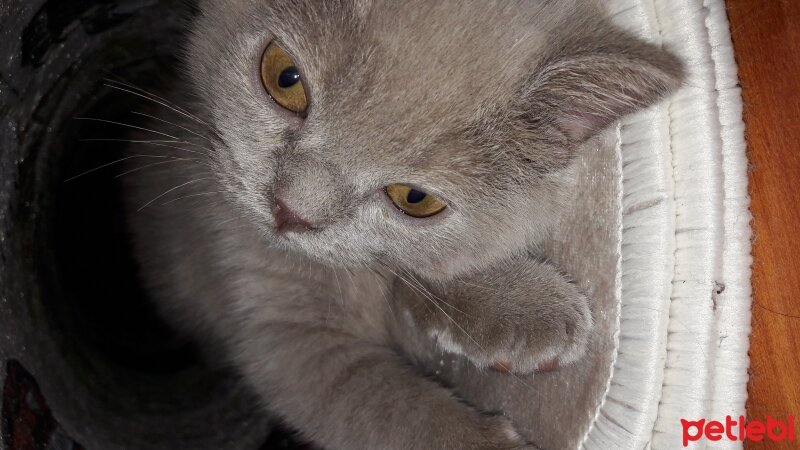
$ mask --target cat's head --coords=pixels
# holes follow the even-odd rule
[[[558,216],[572,184],[569,167],[578,145],[620,117],[654,103],[680,85],[681,64],[675,57],[610,25],[590,3],[568,0],[439,1],[349,0],[325,1],[205,0],[194,28],[186,60],[202,113],[219,135],[213,157],[220,163],[220,179],[251,218],[277,243],[334,264],[354,265],[382,263],[430,278],[448,277],[505,258],[544,238]]]

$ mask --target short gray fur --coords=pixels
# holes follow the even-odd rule
[[[446,350],[480,368],[508,360],[520,377],[555,359],[561,366],[573,363],[584,354],[592,322],[588,300],[558,269],[536,257],[575,192],[574,155],[585,141],[622,116],[655,103],[680,85],[682,66],[674,56],[611,25],[596,3],[578,0],[457,2],[343,0],[326,2],[307,1],[217,0],[202,2],[185,54],[185,70],[164,106],[154,109],[149,127],[177,138],[175,142],[138,145],[131,151],[172,157],[127,178],[129,215],[144,276],[165,318],[236,369],[261,400],[263,407],[327,449],[522,449],[538,438],[519,435],[508,417],[476,410],[424,372],[425,362]],[[258,78],[261,53],[271,40],[277,40],[301,68],[311,107],[302,120],[273,103]],[[415,184],[448,200],[447,211],[422,221],[405,216],[388,201],[382,189],[389,183]],[[278,189],[296,213],[313,221],[317,228],[304,232],[277,233],[271,212]],[[172,140],[147,132],[139,140]]]

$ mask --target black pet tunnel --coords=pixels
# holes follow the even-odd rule
[[[184,2],[149,0],[3,0],[0,4],[0,378],[2,415],[0,449],[74,448],[103,449],[164,449],[277,448],[267,442],[268,423],[255,412],[254,400],[238,386],[234,376],[209,369],[187,343],[180,341],[156,319],[137,281],[120,208],[114,170],[94,172],[67,182],[71,177],[119,158],[119,148],[87,140],[94,138],[124,137],[124,131],[114,124],[76,120],[84,116],[125,122],[141,98],[106,87],[107,79],[123,80],[150,89],[174,67]]]

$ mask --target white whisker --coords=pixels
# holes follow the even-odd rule
[[[141,154],[137,155],[132,155],[118,159],[114,161],[110,162],[86,171],[74,176],[64,180],[65,183],[94,172],[100,170],[104,168],[130,159],[143,157],[154,158],[166,158],[173,159],[174,157],[162,155],[148,155]]]
[[[168,137],[175,140],[180,140],[177,137],[164,133],[149,129],[120,122],[109,120],[96,118],[80,117],[76,117],[75,120],[83,120],[99,122],[112,124],[139,130],[148,132]]]
[[[384,290],[384,286],[382,281],[378,280],[378,287],[386,304],[389,309],[393,319],[396,323],[397,318],[386,293]],[[375,275],[376,278],[381,278],[372,268],[366,267],[371,273]]]
[[[161,161],[144,165],[127,171],[115,176],[115,178],[120,178],[129,174],[151,167],[181,161],[198,161],[190,158],[172,158],[166,161]]]
[[[195,179],[179,185],[172,188],[154,198],[143,205],[137,210],[138,213],[159,199],[178,189],[194,183],[210,179],[212,177],[205,177],[203,178]]]
[[[210,192],[196,193],[176,198],[168,201],[161,204],[163,206],[173,203],[180,200],[195,197],[224,193],[226,191],[212,191]]]
[[[143,113],[132,111],[132,115],[133,114],[145,117],[165,123],[174,126],[183,130],[195,136],[205,140],[213,145],[215,143],[208,138],[188,128],[155,116]]]
[[[122,139],[100,138],[93,138],[89,139],[82,139],[81,142],[119,142],[150,145],[174,149],[196,154],[205,156],[209,156],[206,153],[195,150],[186,149],[178,146],[169,145],[169,143],[176,143],[180,144],[185,143],[190,144],[192,143],[181,141],[176,141],[172,140],[168,141],[164,140],[136,140]],[[206,147],[199,147],[202,148]]]
[[[333,270],[337,284],[340,295],[340,299],[342,308],[344,309],[344,298],[343,293],[338,275],[335,267],[333,267]],[[309,273],[310,271],[310,266],[309,268]]]
[[[107,79],[109,82],[116,83],[129,88],[129,89],[111,84],[106,84],[107,87],[132,94],[140,97],[165,107],[175,112],[206,126],[210,126],[210,125],[179,107],[170,105],[169,102],[164,99],[154,95],[134,86],[126,85],[122,83]],[[140,92],[131,91],[130,89],[138,89]],[[141,92],[145,92],[147,94],[141,93]]]
[[[447,306],[460,313],[467,317],[474,318],[474,317],[441,298],[433,293],[426,287],[411,273],[407,270],[404,270],[404,272],[411,280],[415,282],[418,287],[424,291],[430,296],[443,303]]]

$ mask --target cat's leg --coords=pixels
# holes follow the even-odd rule
[[[394,282],[395,296],[411,315],[416,325],[446,351],[464,355],[478,367],[492,367],[523,373],[549,369],[576,361],[585,351],[592,323],[588,300],[581,292],[551,265],[528,258],[520,258],[497,265],[491,270],[460,277],[445,283],[423,283],[417,280],[399,279]]]
[[[389,450],[411,449],[418,450],[521,449],[528,448],[505,417],[483,414],[457,399],[448,389],[419,375],[407,361],[387,346],[358,335],[358,323],[342,324],[335,314],[327,320],[301,306],[293,311],[251,314],[239,318],[232,348],[236,364],[270,410],[313,441],[330,450],[384,449]],[[286,303],[302,304],[308,300],[297,298]],[[324,307],[329,301],[320,299],[319,304]],[[333,303],[334,312],[342,307]],[[294,288],[290,295],[299,295]],[[356,331],[347,331],[352,325]]]

